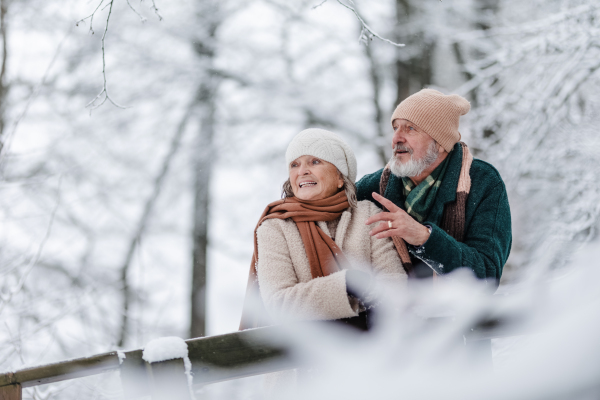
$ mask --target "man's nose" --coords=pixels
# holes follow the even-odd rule
[[[402,128],[398,128],[394,133],[392,141],[392,147],[395,147],[397,143],[402,143],[402,144],[406,142],[406,139],[404,131],[403,132]]]

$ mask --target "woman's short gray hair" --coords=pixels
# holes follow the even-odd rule
[[[343,179],[344,184],[343,184],[342,188],[346,193],[350,207],[355,209],[357,206],[357,196],[356,194],[357,190],[354,182],[344,175],[338,170],[338,174],[339,173]],[[294,197],[291,183],[289,178],[283,183],[282,190],[282,198]]]

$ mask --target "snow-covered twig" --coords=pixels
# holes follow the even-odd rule
[[[152,0],[152,6],[155,13],[159,19],[161,22],[163,18],[161,15],[160,15],[157,7],[155,3],[155,0]]]
[[[524,34],[534,34],[546,29],[553,27],[570,19],[577,18],[600,9],[600,4],[588,4],[569,9],[563,12],[552,15],[546,18],[529,22],[514,26],[493,28],[486,30],[479,30],[461,33],[454,36],[454,41],[465,41],[483,39],[498,36],[502,36]]]
[[[316,5],[310,8],[313,10],[318,8],[325,4],[328,0],[323,0],[323,1]]]
[[[93,20],[95,15],[100,8],[104,2],[106,0],[101,0],[97,7],[96,8],[92,13],[92,14],[76,22],[76,26],[79,26],[79,22],[80,23],[88,19],[90,19],[90,26],[89,30],[91,34],[94,34],[93,27]]]
[[[102,71],[103,77],[103,87],[99,94],[91,101],[85,106],[90,108],[90,112],[104,104],[108,100],[114,105],[119,108],[125,109],[129,107],[118,105],[110,96],[108,92],[107,85],[106,71],[105,50],[105,40],[108,30],[114,0],[111,0],[109,4],[110,5],[104,31],[101,42],[102,44],[102,61],[103,67]],[[98,104],[94,104],[98,99],[102,99]]]
[[[108,14],[101,42],[102,54],[102,62],[103,66],[102,70],[103,80],[103,85],[102,89],[95,98],[86,105],[86,108],[90,108],[90,112],[95,109],[103,105],[107,100],[117,107],[124,109],[129,107],[123,106],[114,101],[109,95],[107,87],[105,51],[105,42],[114,3],[114,0],[110,0],[102,9],[101,7],[106,0],[100,0],[99,4],[90,15],[76,22],[76,27],[80,23],[88,19],[90,20],[90,32],[94,35],[93,24],[93,20],[98,10],[103,10],[108,7]],[[126,0],[129,7],[140,19],[143,24],[147,19],[136,10],[130,2],[130,0]],[[164,19],[159,13],[156,5],[155,0],[152,0],[152,7],[159,20]]]
[[[367,43],[368,40],[372,40],[373,37],[377,38],[382,41],[397,47],[404,47],[406,44],[400,44],[383,37],[378,34],[370,27],[368,25],[357,10],[356,8],[346,3],[341,0],[336,0],[339,4],[348,9],[353,13],[361,24],[362,28],[359,40]],[[318,4],[312,7],[313,10],[318,8],[325,4],[329,0],[323,0]],[[352,4],[352,0],[348,0],[351,2]]]
[[[406,44],[399,44],[381,36],[374,31],[368,25],[361,16],[355,8],[345,3],[341,0],[336,0],[339,4],[353,12],[361,24],[362,28],[360,39],[367,37],[371,40],[374,36],[382,41],[397,47],[404,47]]]
[[[144,21],[145,23],[147,19],[143,16],[134,8],[130,2],[130,0],[127,0],[127,3],[128,5],[131,9],[140,19],[143,24]]]

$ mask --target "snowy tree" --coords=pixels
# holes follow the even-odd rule
[[[0,190],[0,258],[1,294],[0,365],[6,369],[126,347],[137,347],[160,335],[196,336],[236,330],[251,253],[253,227],[265,204],[278,198],[286,173],[283,154],[291,137],[305,127],[320,126],[343,134],[357,151],[360,175],[380,169],[389,154],[389,114],[400,99],[428,84],[449,91],[467,81],[458,91],[474,99],[467,141],[475,153],[498,167],[508,186],[515,229],[513,270],[528,265],[560,265],[570,251],[569,243],[592,237],[598,218],[597,149],[598,65],[598,6],[584,1],[553,0],[549,2],[488,1],[418,2],[403,0],[379,2],[248,1],[134,2],[114,2],[107,36],[101,37],[110,9],[100,7],[94,21],[95,35],[90,35],[88,21],[73,26],[99,4],[64,1],[25,8],[25,2],[9,3],[5,86],[12,88],[0,105],[5,115]],[[85,107],[107,85],[111,99],[128,109],[115,108],[109,101],[91,111]],[[373,34],[408,45],[397,48]],[[532,21],[535,11],[544,10]]]
[[[470,60],[466,71],[473,77],[458,90],[464,94],[474,93],[479,101],[473,113],[472,129],[476,137],[475,152],[498,167],[507,185],[512,207],[515,238],[510,266],[517,268],[527,265],[557,267],[567,262],[573,250],[572,243],[586,241],[593,237],[599,214],[599,202],[597,141],[599,73],[599,58],[598,30],[599,6],[587,1],[515,2],[507,0],[502,3],[501,18],[489,29],[459,36],[460,42],[486,56]],[[491,50],[489,44],[491,40],[499,46]],[[538,18],[530,19],[536,9]]]

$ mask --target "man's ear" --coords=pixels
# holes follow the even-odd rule
[[[444,149],[444,147],[440,145],[440,144],[436,142],[436,143],[438,147],[438,155],[443,155],[445,152],[445,154],[449,153]]]

